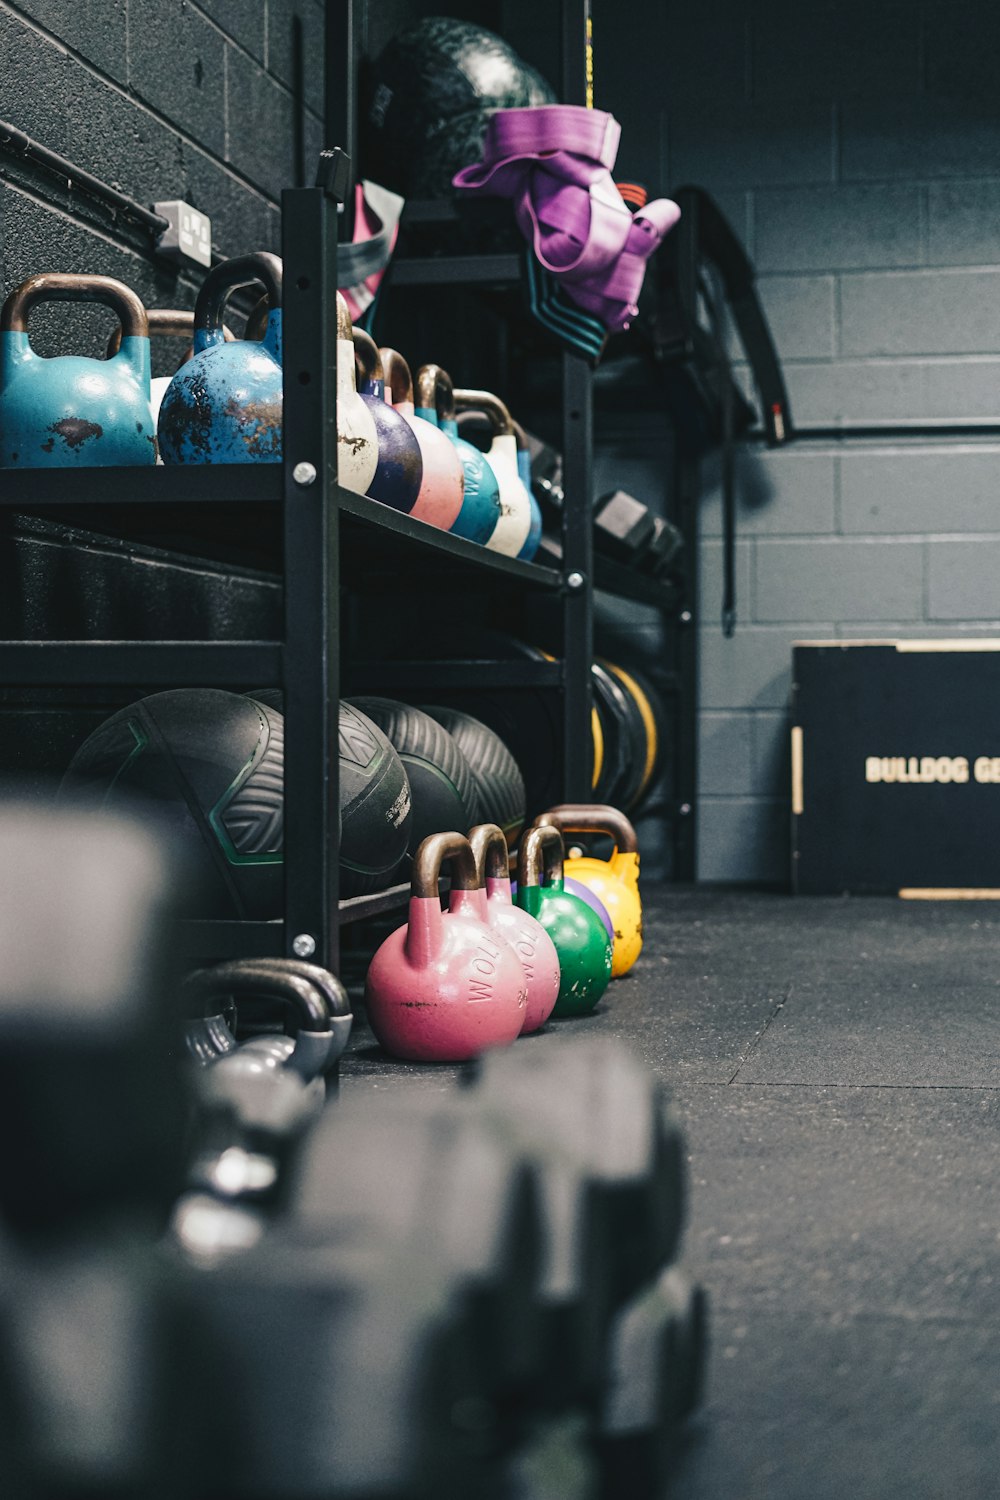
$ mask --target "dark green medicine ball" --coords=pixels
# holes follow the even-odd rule
[[[409,843],[411,854],[428,834],[453,830],[464,833],[479,820],[479,805],[474,776],[464,756],[452,736],[430,716],[419,709],[395,700],[378,697],[357,697],[349,700],[351,705],[375,722],[392,744],[403,764],[409,782],[413,806]]]
[[[480,720],[457,709],[425,705],[423,710],[436,720],[455,740],[473,772],[479,801],[479,815],[483,821],[497,824],[504,833],[509,845],[513,844],[524,825],[526,814],[526,797],[524,780],[516,761],[500,736]]]

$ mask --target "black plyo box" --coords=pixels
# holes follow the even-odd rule
[[[792,886],[798,893],[898,893],[909,896],[1000,897],[1000,640],[829,642],[804,643],[793,646],[792,749]]]

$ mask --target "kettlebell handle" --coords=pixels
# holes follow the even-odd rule
[[[38,303],[55,301],[88,302],[105,305],[116,313],[125,337],[149,337],[148,315],[139,297],[125,284],[107,276],[66,273],[41,273],[27,279],[11,292],[0,311],[0,331],[25,333],[30,312]]]
[[[383,347],[378,350],[382,364],[384,380],[392,404],[395,405],[402,401],[413,401],[413,384],[411,370],[404,356],[395,349],[388,347]]]
[[[536,819],[536,826],[552,826],[564,832],[582,833],[595,832],[607,834],[613,838],[618,853],[636,853],[638,849],[637,837],[633,825],[621,811],[609,805],[595,804],[562,804],[550,809]]]
[[[563,879],[564,844],[561,835],[556,827],[550,824],[541,825],[537,824],[522,835],[519,851],[518,876],[519,890]]]
[[[364,380],[370,381],[384,382],[384,372],[378,348],[369,334],[364,330],[352,327],[352,336],[355,352],[355,359]]]
[[[478,884],[484,887],[486,879],[509,881],[509,853],[507,843],[502,830],[496,824],[482,824],[472,829],[468,836],[475,860]]]
[[[353,340],[353,326],[349,307],[343,295],[338,291],[336,295],[337,323],[337,340]]]
[[[435,411],[439,420],[454,420],[456,412],[453,384],[450,375],[441,367],[435,364],[428,364],[421,367],[418,371],[416,383],[416,405],[422,408]]]
[[[513,435],[513,423],[509,410],[503,401],[493,393],[470,389],[455,389],[454,400],[457,409],[481,411],[487,416],[496,435]]]
[[[147,316],[150,336],[188,336],[189,342],[193,334],[194,318],[193,310],[147,309]],[[110,334],[105,357],[109,359],[118,354],[121,344],[122,332],[119,324]],[[227,325],[223,325],[224,342],[235,342],[235,336]],[[184,363],[192,356],[190,347],[185,356]]]
[[[246,959],[229,961],[190,972],[183,980],[181,992],[187,1015],[200,1018],[220,1013],[222,999],[241,995],[276,999],[290,1006],[296,1013],[299,1031],[326,1032],[330,1031],[330,1007],[325,993],[312,976],[303,974],[293,961]]]
[[[210,331],[218,329],[221,324],[223,310],[230,293],[238,287],[255,284],[262,284],[268,299],[269,311],[280,310],[282,301],[282,263],[279,257],[269,252],[259,251],[223,261],[213,268],[206,277],[197,297],[194,314],[195,331]]]
[[[452,866],[451,891],[474,891],[480,888],[475,858],[468,839],[455,830],[430,835],[421,842],[414,856],[411,883],[411,898],[437,897],[441,866],[447,862]]]

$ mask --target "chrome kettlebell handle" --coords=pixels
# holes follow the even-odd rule
[[[519,890],[563,880],[564,844],[560,833],[554,825],[535,825],[522,836],[519,850],[518,877]]]
[[[384,385],[384,370],[378,348],[371,336],[364,330],[352,327],[352,336],[355,352],[355,360],[363,379],[368,382],[377,382]]]
[[[347,998],[332,975],[321,984],[312,973],[302,971],[316,966],[303,966],[298,960],[246,959],[225,962],[187,974],[182,985],[182,998],[189,1013],[199,1018],[221,1013],[223,999],[240,995],[273,999],[288,1005],[296,1014],[297,1030],[294,1047],[284,1065],[308,1081],[317,1076],[327,1064],[339,1038],[331,1025],[331,1010],[327,995],[333,992],[340,1013]]]
[[[468,839],[455,830],[431,835],[424,839],[415,853],[411,881],[411,897],[425,898],[438,896],[438,883],[442,865],[448,861],[452,866],[451,891],[474,891],[480,888],[475,858]]]
[[[490,421],[495,435],[513,435],[513,421],[506,405],[499,397],[490,392],[471,389],[458,389],[453,392],[455,405],[458,409],[482,411]]]
[[[194,327],[194,315],[192,310],[166,309],[147,309],[147,315],[149,336],[176,337],[187,337],[190,344]],[[109,338],[105,357],[111,359],[121,347],[122,332],[119,324],[112,332]],[[223,333],[225,342],[233,342],[235,337],[229,327],[224,324]],[[185,363],[193,351],[189,349],[185,356]]]
[[[117,315],[125,337],[149,337],[148,314],[139,296],[124,284],[107,276],[49,272],[30,276],[9,294],[0,311],[0,331],[26,333],[29,315],[35,306],[43,302],[60,301],[97,303],[108,307]]]
[[[389,347],[381,347],[378,352],[382,365],[384,382],[391,404],[395,405],[402,401],[413,401],[413,383],[410,367],[404,356],[398,351]]]
[[[562,804],[551,808],[536,819],[536,826],[552,826],[566,832],[581,833],[605,833],[614,840],[616,850],[621,853],[636,853],[638,849],[637,837],[633,826],[624,813],[610,805],[596,804]]]
[[[267,296],[269,312],[280,310],[282,303],[282,263],[279,257],[269,252],[261,251],[239,256],[222,262],[211,270],[203,283],[198,295],[194,312],[194,327],[196,332],[213,332],[219,329],[225,304],[233,290],[246,285],[261,284]]]
[[[502,830],[496,824],[483,824],[471,829],[468,837],[476,864],[478,883],[484,887],[487,878],[494,880],[509,880],[509,853],[507,843]]]
[[[435,364],[426,364],[418,370],[416,385],[416,404],[421,408],[434,411],[439,420],[454,420],[456,412],[453,383],[447,371]]]

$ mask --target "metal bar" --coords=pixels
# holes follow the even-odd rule
[[[350,175],[340,216],[345,236],[349,239],[354,230],[353,190],[358,160],[358,104],[357,91],[358,57],[355,6],[354,0],[327,0],[325,11],[324,50],[324,103],[325,145],[336,143],[345,151],[350,163]]]
[[[565,676],[562,661],[485,661],[469,660],[450,660],[375,662],[352,660],[349,669],[350,690],[361,692],[421,691],[433,689],[465,690],[482,687],[489,689],[517,689],[525,687],[560,687]]]
[[[451,257],[425,257],[401,260],[392,267],[392,286],[520,283],[521,276],[521,257],[516,254],[485,254]]]
[[[566,105],[593,106],[593,77],[591,43],[591,0],[562,0],[561,11],[561,100]]]
[[[338,524],[335,319],[331,311],[336,284],[337,204],[321,188],[289,189],[282,194],[284,285],[284,413],[285,707],[285,950],[336,970],[339,959],[337,908],[339,820],[338,757]]]
[[[592,465],[593,429],[592,374],[586,362],[575,354],[563,353],[562,434],[564,505],[561,513],[565,588],[563,598],[563,650],[564,672],[563,719],[563,789],[565,800],[578,802],[590,799],[592,775],[591,690],[591,667],[593,656],[593,580]]]
[[[54,151],[38,142],[8,123],[0,120],[0,146],[14,154],[23,156],[66,180],[70,188],[79,188],[140,224],[158,237],[168,226],[168,221]]]
[[[1000,424],[991,419],[957,421],[949,419],[923,419],[925,420],[833,426],[796,426],[794,430],[794,443],[811,441],[830,442],[849,440],[892,440],[908,438],[1000,438]],[[743,435],[743,440],[759,443],[765,442],[767,436],[763,429],[752,428]]]
[[[283,647],[277,642],[95,641],[0,641],[0,679],[6,685],[57,685],[86,682],[94,686],[221,686],[239,688],[277,684],[281,679]]]
[[[699,496],[700,478],[698,461],[680,454],[675,446],[673,473],[673,518],[684,536],[684,554],[687,559],[683,604],[673,636],[673,662],[679,685],[674,734],[674,860],[673,879],[693,883],[697,869],[698,715],[698,598],[697,577]]]

